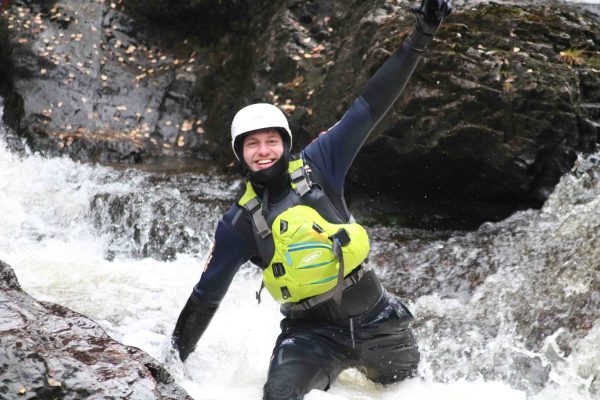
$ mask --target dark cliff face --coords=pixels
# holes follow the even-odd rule
[[[67,154],[80,160],[140,162],[157,157],[212,158],[225,165],[233,162],[228,139],[229,122],[241,106],[262,100],[279,105],[289,116],[298,149],[341,117],[366,80],[411,31],[413,22],[408,3],[357,0],[353,1],[188,1],[180,2],[128,0],[117,4],[93,2],[82,8],[69,1],[43,2],[17,2],[5,16],[15,71],[4,92],[8,102],[5,117],[34,148],[52,154]],[[381,123],[357,159],[348,179],[348,193],[357,209],[372,216],[390,211],[403,223],[435,225],[430,215],[454,215],[470,226],[484,220],[503,218],[519,207],[540,206],[580,151],[591,151],[598,142],[600,80],[598,76],[600,36],[599,16],[568,6],[480,4],[471,8],[463,4],[444,25],[399,101]]]
[[[22,291],[11,267],[0,260],[0,388],[3,398],[45,399],[120,398],[130,397],[150,399],[192,399],[173,380],[164,367],[157,361],[137,348],[123,345],[112,339],[93,321],[77,313],[55,304],[37,301]]]
[[[351,176],[356,192],[362,188],[370,194],[381,192],[414,204],[423,200],[447,204],[446,210],[461,215],[471,215],[477,219],[499,219],[507,216],[516,208],[541,206],[562,175],[571,168],[577,153],[595,150],[599,137],[600,76],[598,72],[600,35],[597,18],[590,14],[582,16],[560,8],[504,6],[492,3],[461,13],[447,23],[416,73],[405,94],[379,128],[379,137],[360,154]]]

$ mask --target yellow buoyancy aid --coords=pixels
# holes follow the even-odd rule
[[[367,258],[370,248],[367,232],[363,227],[354,222],[341,224],[331,223],[323,218],[319,212],[313,208],[302,204],[293,205],[277,215],[269,228],[262,210],[262,206],[251,184],[247,182],[246,191],[238,203],[251,214],[256,232],[263,240],[272,240],[274,245],[274,253],[263,273],[263,284],[276,301],[283,303],[296,303],[309,299],[319,299],[315,304],[333,297],[337,302],[341,301],[341,293],[345,286],[344,278],[359,266]],[[292,183],[292,187],[301,197],[311,190],[312,182],[302,159],[291,161],[288,169]]]

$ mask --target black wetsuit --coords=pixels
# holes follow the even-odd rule
[[[369,271],[355,284],[344,291],[342,303],[338,305],[333,299],[308,310],[293,310],[284,304],[280,309],[285,317],[281,323],[282,332],[276,342],[264,392],[265,399],[300,399],[313,388],[326,389],[343,369],[356,367],[364,371],[370,379],[382,383],[395,382],[415,373],[420,356],[409,326],[412,316],[406,308],[383,289],[379,280],[373,271]],[[413,72],[425,48],[431,41],[431,36],[413,32],[367,83],[361,93],[340,121],[303,150],[302,155],[318,176],[323,190],[340,215],[347,221],[350,217],[343,197],[344,179],[356,155],[372,130],[399,96]],[[225,213],[217,226],[212,256],[180,317],[174,335],[183,359],[191,352],[221,301],[240,266],[249,260],[260,266],[266,266],[269,260],[261,260],[256,246],[250,215],[236,203]],[[273,202],[284,195],[290,185],[280,185],[282,193],[269,193]]]

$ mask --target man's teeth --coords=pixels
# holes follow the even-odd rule
[[[271,160],[260,160],[256,162],[259,164],[264,164],[271,163]]]

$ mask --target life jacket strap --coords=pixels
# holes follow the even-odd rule
[[[344,282],[343,284],[344,276],[344,259],[342,250],[342,246],[338,238],[333,238],[332,247],[333,253],[337,259],[339,264],[337,280],[336,286],[332,289],[333,293],[333,300],[339,305],[341,304],[344,287]]]
[[[270,235],[271,231],[267,224],[266,220],[262,212],[262,205],[258,198],[254,197],[245,204],[243,206],[251,215],[256,227],[257,232],[262,239],[264,239]]]
[[[261,285],[259,289],[256,293],[256,299],[259,305],[261,302],[261,295],[262,291],[265,287],[264,281],[261,280]]]
[[[303,196],[310,191],[312,183],[309,179],[307,173],[306,175],[305,170],[304,165],[289,173],[293,185],[292,185],[295,189],[299,196]]]
[[[271,231],[268,225],[262,210],[262,203],[258,199],[250,183],[246,182],[246,191],[239,204],[250,213],[255,224],[258,235],[264,239],[271,235]],[[291,179],[292,187],[301,197],[310,191],[312,186],[312,182],[309,175],[310,167],[304,163],[302,159],[295,160],[290,163],[290,169],[295,168],[289,174]]]
[[[289,311],[306,311],[334,297],[337,287],[327,292],[296,303],[288,303],[284,305]],[[340,286],[342,292],[346,289],[360,281],[363,277],[370,269],[364,261],[360,266],[342,280],[338,282],[338,286]],[[343,284],[339,285],[339,282],[343,282]]]

